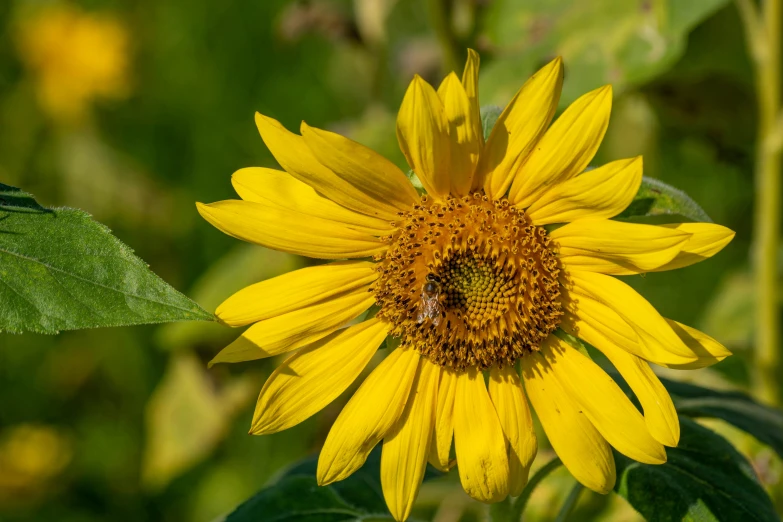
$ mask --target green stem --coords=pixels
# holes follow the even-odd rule
[[[460,66],[458,57],[460,53],[456,40],[451,30],[451,25],[449,19],[447,5],[448,0],[428,0],[431,24],[439,43],[443,57],[443,63],[446,73],[460,70]]]
[[[512,522],[519,522],[533,491],[541,481],[553,471],[563,464],[559,457],[556,457],[539,469],[529,480],[522,492],[517,498],[512,507],[509,519]]]
[[[753,259],[757,310],[755,320],[756,343],[755,352],[755,392],[759,398],[773,405],[780,404],[780,338],[778,301],[778,263],[780,238],[781,200],[781,140],[779,135],[780,101],[780,86],[781,0],[763,0],[760,11],[748,0],[737,0],[755,68],[759,118],[756,159],[756,201],[754,211]]]
[[[492,522],[515,522],[512,517],[512,508],[511,497],[507,497],[503,501],[489,505],[489,520]]]
[[[566,500],[560,510],[554,522],[565,522],[572,512],[577,504],[580,495],[584,488],[582,484],[577,481],[571,490]]]

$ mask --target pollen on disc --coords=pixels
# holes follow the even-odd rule
[[[542,341],[555,330],[562,316],[558,281],[559,265],[553,244],[543,228],[532,225],[524,212],[511,206],[507,200],[492,201],[480,192],[469,196],[435,201],[426,196],[409,212],[401,215],[398,232],[389,238],[390,248],[384,257],[377,259],[380,275],[373,288],[379,309],[377,317],[392,324],[391,333],[438,364],[461,371],[469,367],[486,368],[511,364],[525,354],[537,349]],[[441,320],[423,319],[420,313],[424,284],[435,279]],[[431,285],[424,296],[431,298]]]

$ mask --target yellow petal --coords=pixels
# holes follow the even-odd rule
[[[671,270],[691,265],[713,256],[727,245],[735,237],[735,232],[725,227],[710,223],[680,223],[660,225],[664,227],[691,234],[691,238],[683,247],[681,252],[670,262],[654,270],[656,271]]]
[[[453,71],[442,82],[437,92],[443,103],[446,117],[448,121],[449,127],[451,157],[450,162],[451,193],[460,196],[468,194],[471,188],[473,175],[479,158],[481,129],[480,117],[472,105],[464,87]]]
[[[696,329],[670,319],[665,319],[671,328],[693,352],[697,358],[695,361],[683,364],[663,364],[661,365],[674,369],[687,369],[691,370],[710,366],[733,354],[717,341],[706,334]]]
[[[473,367],[458,376],[454,410],[454,439],[460,478],[463,487],[468,494],[475,499],[484,502],[498,502],[509,494],[509,467],[503,430],[485,385],[483,374]]]
[[[613,217],[621,213],[632,201],[638,191],[642,178],[642,156],[630,159],[618,160],[547,188],[540,197],[533,202],[526,212],[535,225],[572,222],[581,219],[603,219]]]
[[[666,321],[651,304],[628,285],[613,277],[592,272],[570,270],[569,277],[572,285],[568,290],[566,309],[582,320],[586,321],[631,353],[657,364],[684,364],[693,362],[699,358],[675,333]]]
[[[555,377],[553,369],[550,364],[540,353],[534,352],[521,359],[522,374],[527,394],[552,446],[567,468],[578,481],[591,490],[604,494],[610,492],[614,486],[616,478],[615,465],[610,446],[590,421],[569,391],[565,390]]]
[[[320,454],[317,471],[317,478],[319,485],[326,485],[346,478],[363,465],[370,452],[393,428],[403,413],[421,356],[414,350],[405,348],[397,348],[369,375],[343,409],[330,430]]]
[[[216,364],[221,363],[236,363],[256,360],[267,357],[255,344],[248,342],[240,341],[241,337],[220,351],[208,364],[208,369]]]
[[[227,200],[209,204],[196,203],[199,213],[214,226],[225,233],[239,239],[281,251],[310,257],[327,259],[359,257],[367,257],[384,251],[386,246],[381,240],[368,234],[357,231],[342,223],[279,209],[258,203],[236,200]]]
[[[399,209],[389,202],[378,200],[339,176],[316,160],[302,137],[288,131],[276,120],[256,113],[255,121],[263,140],[281,167],[293,176],[333,201],[352,210],[387,221],[393,221],[398,219],[397,213]]]
[[[450,459],[454,425],[453,421],[454,405],[457,383],[457,374],[448,368],[441,368],[435,420],[435,428],[432,441],[429,460],[432,465],[441,471],[448,472],[456,461]]]
[[[374,235],[385,235],[391,233],[394,229],[388,221],[356,212],[340,205],[320,195],[311,187],[283,171],[272,169],[253,167],[241,169],[233,174],[232,183],[236,191],[243,200],[260,203],[283,210],[288,210],[345,224],[358,231]]]
[[[643,417],[611,377],[589,358],[567,343],[552,334],[542,345],[541,353],[549,361],[553,376],[565,392],[570,394],[590,421],[604,438],[621,453],[639,462],[650,464],[660,464],[666,462],[666,455],[663,445],[655,440],[648,431]]]
[[[580,220],[565,225],[553,231],[549,236],[559,244],[558,255],[568,270],[579,270],[616,275],[636,274],[650,271],[673,260],[690,238],[690,234],[658,226],[606,220]]]
[[[260,393],[253,418],[251,433],[259,435],[278,432],[298,424],[316,413],[340,395],[357,378],[388,334],[389,324],[376,319],[370,319],[312,344],[290,357],[273,372],[266,382]]]
[[[472,49],[468,49],[468,55],[462,77],[462,84],[468,97],[472,112],[471,119],[475,127],[475,132],[479,138],[479,142],[483,149],[484,144],[483,131],[480,114],[480,105],[478,95],[478,84],[480,61],[479,53]],[[482,185],[473,185],[478,188]]]
[[[400,108],[397,121],[397,135],[400,147],[410,166],[418,176],[426,191],[433,196],[446,196],[450,191],[450,149],[449,126],[443,104],[434,89],[420,77],[416,75],[407,90]]]
[[[516,174],[509,195],[509,201],[523,208],[529,207],[548,187],[567,180],[583,172],[594,156],[603,138],[608,124],[612,101],[612,87],[607,85],[584,95],[571,104],[538,142],[526,161]]]
[[[240,362],[264,358],[295,350],[325,337],[362,313],[375,303],[374,296],[364,288],[358,288],[341,295],[307,307],[297,309],[290,312],[257,322],[217,355],[209,364]]]
[[[402,211],[407,211],[420,200],[417,192],[404,173],[387,159],[361,144],[335,133],[311,127],[302,121],[300,130],[304,141],[318,161],[353,186],[358,188],[376,200],[385,202]]]
[[[533,75],[522,87],[504,110],[497,120],[482,152],[478,168],[478,175],[484,179],[484,189],[491,198],[498,199],[504,195],[520,167],[525,161],[551,121],[559,101],[563,77],[562,59],[558,57]]]
[[[535,457],[537,449],[537,441],[529,407],[523,391],[521,382],[514,366],[506,366],[501,369],[493,367],[490,373],[489,388],[489,393],[496,410],[508,444],[509,474],[510,496],[519,496],[527,482],[530,467]]]
[[[395,520],[402,521],[408,518],[423,479],[433,432],[439,374],[439,367],[422,358],[405,411],[392,431],[384,438],[381,462],[381,481],[383,494],[387,505]]]
[[[564,292],[561,297],[564,311],[560,326],[569,333],[592,343],[588,336],[595,332],[605,337],[623,349],[642,358],[653,357],[652,353],[646,346],[642,345],[639,337],[631,326],[618,314],[609,307],[594,299],[581,295],[573,295],[573,292]]]
[[[300,269],[249,286],[237,292],[219,305],[215,313],[222,322],[234,327],[242,326],[277,316],[319,303],[348,292],[363,288],[367,290],[369,286],[377,277],[376,265],[372,262],[360,261],[339,261],[332,263]]]
[[[676,447],[679,440],[680,430],[678,416],[670,396],[647,362],[639,357],[628,352],[591,327],[580,328],[580,337],[603,352],[629,385],[644,409],[644,418],[648,430],[655,440],[667,446]],[[566,322],[561,324],[567,332],[575,335]]]

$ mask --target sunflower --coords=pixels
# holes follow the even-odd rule
[[[22,19],[16,39],[20,58],[32,74],[38,99],[43,109],[52,117],[67,123],[86,119],[92,101],[98,99],[124,99],[131,90],[129,74],[130,64],[130,36],[125,26],[116,18],[102,14],[86,12],[66,4],[45,2],[30,16]]]
[[[301,136],[290,132],[274,119],[258,114],[255,121],[265,143],[283,169],[251,168],[236,171],[231,182],[242,199],[197,205],[201,215],[218,229],[236,238],[294,254],[335,261],[305,268],[247,287],[228,298],[215,312],[222,322],[237,327],[253,324],[212,362],[239,362],[294,352],[271,375],[260,392],[250,433],[275,433],[304,421],[342,394],[357,379],[387,338],[388,355],[363,381],[334,422],[318,459],[317,480],[323,485],[342,480],[361,467],[371,450],[382,441],[381,482],[388,508],[397,520],[407,519],[429,462],[443,471],[457,465],[464,490],[475,499],[492,503],[522,492],[537,446],[529,399],[554,450],[577,480],[594,491],[607,494],[616,483],[612,448],[637,461],[655,465],[666,461],[664,446],[677,446],[680,426],[671,399],[648,363],[671,368],[700,368],[731,355],[723,346],[703,333],[662,316],[618,276],[674,269],[704,260],[722,249],[735,234],[722,226],[706,223],[652,225],[610,220],[630,204],[642,181],[642,158],[625,159],[587,170],[608,125],[613,90],[607,85],[576,99],[550,127],[559,100],[564,68],[558,57],[527,80],[502,113],[485,142],[478,102],[478,55],[471,50],[461,79],[450,73],[436,90],[416,75],[404,96],[396,125],[400,147],[422,187],[418,191],[399,167],[365,147],[340,135],[301,124]],[[634,392],[644,410],[641,414],[610,376],[593,361],[574,339],[579,337],[605,354]]]

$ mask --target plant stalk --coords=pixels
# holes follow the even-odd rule
[[[778,273],[781,209],[781,154],[783,150],[779,121],[781,117],[780,106],[781,97],[780,88],[781,0],[762,0],[760,9],[749,0],[738,0],[738,6],[743,20],[750,53],[754,63],[759,120],[756,165],[753,252],[752,262],[754,271],[756,303],[755,326],[756,337],[754,355],[755,393],[758,398],[772,405],[780,405],[780,343]]]
[[[509,518],[510,522],[519,522],[526,506],[534,490],[541,481],[553,471],[563,464],[559,457],[555,458],[540,468],[529,480],[522,492],[512,505],[511,512]]]
[[[554,522],[565,522],[573,511],[584,488],[583,484],[576,482],[565,501],[558,514]]]

